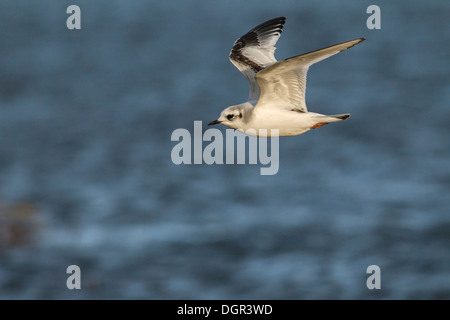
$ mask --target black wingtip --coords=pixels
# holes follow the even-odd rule
[[[269,20],[264,23],[279,21],[285,21],[286,19],[286,17],[284,16],[279,16],[281,17],[277,17]]]
[[[280,34],[281,33],[286,20],[286,17],[282,16],[280,17],[274,18],[266,21],[260,24],[251,30],[250,32],[258,30],[262,30],[266,28],[273,28],[273,27],[278,25],[279,29]]]

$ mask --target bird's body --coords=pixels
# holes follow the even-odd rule
[[[210,123],[210,125],[221,123],[229,127],[250,135],[259,135],[270,136],[271,130],[278,130],[277,135],[282,136],[298,135],[331,122],[341,121],[348,118],[350,114],[328,115],[308,112],[305,101],[306,77],[309,66],[351,47],[364,40],[364,38],[353,40],[280,61],[274,58],[275,44],[280,36],[285,22],[285,17],[279,17],[268,21],[254,28],[236,41],[230,53],[230,60],[244,75],[248,79],[250,86],[249,101],[238,105],[231,106],[223,110],[219,119]]]
[[[240,118],[232,121],[235,126],[230,127],[249,135],[259,135],[270,136],[271,132],[275,132],[279,136],[292,136],[301,134],[311,129],[314,129],[328,123],[344,120],[350,116],[347,114],[326,116],[321,114],[310,112],[301,112],[290,109],[291,106],[280,107],[279,105],[265,109],[254,108],[250,102],[245,103],[227,108],[229,112],[235,110],[240,112],[236,117]],[[242,114],[242,118],[238,115]]]

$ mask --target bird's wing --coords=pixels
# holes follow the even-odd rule
[[[230,60],[243,74],[249,82],[250,88],[249,100],[255,103],[259,97],[259,87],[255,80],[255,74],[277,61],[274,56],[274,53],[276,49],[275,45],[281,34],[286,18],[284,17],[281,17],[272,19],[261,24],[251,30],[243,36],[236,40],[229,55]]]
[[[318,62],[349,48],[366,39],[360,38],[321,49],[280,61],[258,72],[255,77],[260,89],[260,96],[255,108],[275,106],[281,106],[288,107],[299,112],[307,112],[305,100],[305,94],[307,73],[310,66]]]

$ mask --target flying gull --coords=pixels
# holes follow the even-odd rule
[[[306,78],[309,67],[314,64],[351,47],[365,40],[365,37],[345,42],[283,60],[278,62],[274,57],[275,45],[281,34],[286,20],[284,16],[262,23],[235,41],[229,56],[231,61],[249,81],[250,87],[250,94],[247,102],[229,107],[223,110],[219,118],[208,125],[222,124],[250,135],[260,135],[260,130],[264,129],[262,134],[270,136],[271,129],[278,129],[278,136],[289,136],[298,135],[332,122],[342,121],[348,118],[351,114],[325,115],[308,111],[305,101]]]

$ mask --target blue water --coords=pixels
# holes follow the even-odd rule
[[[323,2],[311,1],[141,1],[9,1],[0,2],[0,202],[11,207],[24,202],[32,213],[0,216],[2,226],[20,225],[28,240],[12,239],[11,234],[0,237],[0,299],[450,299],[450,152],[448,139],[450,131],[450,3],[443,1],[343,1]],[[280,170],[275,176],[260,176],[259,165],[173,165],[170,155],[174,144],[169,137],[176,128],[192,129],[196,119],[207,123],[217,118],[223,107],[245,101],[249,92],[246,81],[228,60],[228,52],[236,38],[263,21],[284,14],[288,19],[275,56],[281,59],[359,37],[367,37],[365,42],[312,67],[308,76],[307,103],[310,110],[326,114],[352,113],[350,120],[316,129],[299,136],[280,138]],[[82,30],[69,31],[66,27],[66,7],[73,3],[81,7]],[[366,29],[366,8],[373,3],[381,7],[381,30]],[[66,269],[70,264],[81,267],[82,290],[68,290]],[[374,264],[381,268],[381,290],[368,290],[366,268]]]

